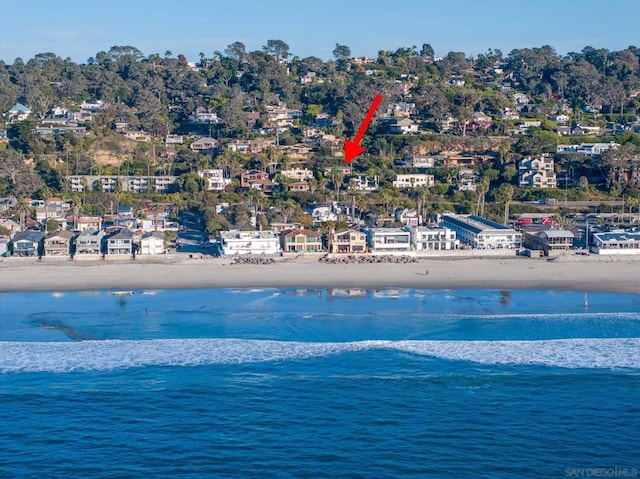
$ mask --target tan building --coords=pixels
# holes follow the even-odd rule
[[[329,239],[328,243],[330,253],[345,253],[349,254],[358,253],[365,253],[367,250],[367,239],[366,234],[360,231],[352,230],[343,230],[329,235]]]
[[[71,231],[58,231],[47,236],[44,241],[45,256],[70,256],[70,251],[71,241],[74,235]]]
[[[554,161],[552,157],[543,154],[540,158],[527,157],[520,161],[518,168],[519,178],[519,187],[550,188],[557,188],[557,181],[554,169]]]

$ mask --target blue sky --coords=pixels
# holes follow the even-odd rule
[[[380,49],[393,50],[399,47],[430,43],[439,56],[457,50],[474,55],[498,47],[505,55],[514,48],[551,45],[561,54],[579,50],[588,45],[616,50],[632,45],[640,46],[640,0],[617,0],[613,2],[598,0],[442,0],[438,1],[426,0],[296,0],[185,0],[181,2],[161,0],[57,0],[0,0],[0,59],[10,64],[17,56],[27,60],[38,53],[51,52],[80,63],[102,50],[107,51],[112,45],[130,45],[138,48],[146,55],[171,51],[176,55],[181,53],[194,62],[202,50],[208,57],[235,41],[243,41],[249,51],[260,49],[268,39],[281,39],[288,43],[292,54],[303,57],[313,55],[328,60],[336,42],[349,46],[354,56],[375,56]]]

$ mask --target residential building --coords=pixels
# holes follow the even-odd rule
[[[640,255],[640,232],[627,232],[618,231],[614,232],[601,232],[593,234],[590,251],[595,254],[618,255]]]
[[[133,232],[126,230],[119,230],[106,238],[106,255],[131,255],[133,252]]]
[[[418,211],[414,209],[400,208],[395,211],[394,215],[396,221],[400,222],[404,226],[418,226],[422,221],[421,215],[419,215]]]
[[[310,191],[310,185],[308,182],[304,181],[296,181],[298,182],[289,183],[286,185],[289,191]]]
[[[5,257],[6,257],[8,253],[9,239],[10,238],[0,236],[0,258]]]
[[[221,231],[219,240],[223,254],[228,255],[275,255],[280,253],[280,235],[272,231],[246,231],[232,230],[230,231]]]
[[[288,169],[284,169],[279,172],[284,177],[298,181],[302,181],[314,178],[313,177],[313,171],[306,168],[292,168]]]
[[[164,233],[155,231],[143,234],[140,241],[140,247],[139,254],[144,255],[153,255],[164,254],[166,253],[165,242],[165,238]]]
[[[392,183],[394,188],[402,189],[407,188],[433,187],[435,183],[434,175],[424,174],[397,174],[394,179]]]
[[[557,181],[554,169],[554,160],[551,156],[543,155],[540,157],[527,157],[520,161],[518,166],[519,180],[519,187],[550,188],[557,188]]]
[[[444,227],[413,226],[404,228],[411,233],[411,243],[414,250],[418,252],[425,251],[434,251],[453,250],[459,248],[459,241],[454,230]]]
[[[75,225],[75,229],[79,231],[96,230],[102,230],[102,217],[92,216],[79,216],[76,220]]]
[[[447,214],[442,217],[440,226],[455,231],[457,237],[460,241],[473,248],[478,249],[516,249],[521,247],[522,243],[522,235],[513,229],[490,220],[474,215],[463,215]]]
[[[557,253],[567,252],[574,244],[575,235],[571,231],[565,230],[543,230],[537,231],[525,232],[523,236],[523,243],[524,247],[534,250],[542,250],[546,256]]]
[[[96,190],[107,192],[113,192],[120,190],[124,192],[145,193],[151,192],[164,193],[168,193],[172,191],[177,180],[177,176],[123,176],[73,175],[68,177],[69,186],[72,192],[80,192]]]
[[[195,141],[190,144],[189,146],[192,151],[203,152],[203,153],[208,152],[212,152],[217,149],[219,145],[218,141],[210,137],[202,137]]]
[[[568,145],[558,144],[556,151],[558,153],[580,153],[592,157],[601,155],[604,152],[612,148],[616,148],[620,145],[614,142],[607,143],[585,143]]]
[[[282,232],[280,237],[282,250],[286,253],[314,253],[322,251],[322,236],[319,232],[306,229],[296,229]]]
[[[434,168],[438,162],[439,164],[445,159],[441,156],[435,155],[409,155],[395,162],[396,166],[408,168]]]
[[[349,188],[356,191],[377,191],[379,188],[379,181],[377,175],[371,177],[367,175],[357,175],[349,178]]]
[[[105,234],[104,230],[85,230],[78,235],[75,240],[75,256],[101,256],[103,249],[102,244]]]
[[[366,235],[368,245],[372,254],[407,254],[411,252],[410,232],[400,228],[370,228],[363,231]]]
[[[25,257],[42,256],[43,250],[43,241],[44,235],[38,231],[23,231],[15,233],[11,241],[12,247],[12,252],[13,256]]]
[[[403,118],[399,119],[394,119],[389,122],[388,127],[389,133],[394,134],[401,134],[405,135],[418,133],[418,124],[414,121],[408,118]]]
[[[202,171],[198,171],[197,175],[207,180],[208,184],[207,189],[210,191],[224,191],[227,186],[231,185],[232,181],[231,179],[225,177],[223,169],[206,169]]]
[[[49,234],[44,241],[44,255],[47,256],[63,257],[71,255],[71,243],[74,233],[70,231],[64,230]]]
[[[119,217],[124,218],[133,218],[134,214],[132,206],[127,204],[119,204],[118,206],[117,213]]]
[[[27,107],[20,103],[18,103],[6,113],[5,112],[5,117],[8,122],[17,122],[25,120],[31,115],[32,111],[31,109]]]
[[[338,217],[339,209],[336,204],[331,205],[316,205],[310,208],[309,214],[313,217],[313,224],[316,225],[329,221],[337,221]]]
[[[241,173],[241,188],[248,188],[252,187],[256,184],[269,180],[269,176],[266,172],[258,170],[252,169]]]
[[[168,145],[182,145],[184,141],[184,137],[181,135],[172,134],[168,134],[165,138],[165,144]]]
[[[349,229],[333,233],[328,236],[328,248],[330,253],[339,253],[356,254],[365,253],[367,250],[367,239],[366,234],[360,231]]]

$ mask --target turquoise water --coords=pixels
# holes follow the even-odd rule
[[[640,296],[599,294],[576,292],[467,290],[453,291],[387,290],[369,291],[269,289],[251,290],[211,289],[207,290],[135,291],[133,295],[117,296],[102,292],[0,294],[0,477],[346,477],[590,477],[636,477],[640,473]]]

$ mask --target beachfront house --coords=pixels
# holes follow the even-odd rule
[[[523,236],[523,246],[528,249],[544,251],[544,256],[549,256],[550,254],[565,253],[573,246],[575,236],[571,231],[565,230],[545,230],[539,231],[525,232]]]
[[[84,230],[75,238],[75,250],[74,257],[87,258],[100,256],[102,253],[102,244],[105,233],[103,230]]]
[[[322,235],[316,231],[305,229],[297,229],[283,232],[280,234],[282,250],[286,253],[314,253],[322,251]]]
[[[367,250],[367,238],[365,233],[352,229],[348,229],[333,233],[328,236],[328,248],[331,253],[345,253],[350,254],[365,253]]]
[[[369,228],[362,231],[366,234],[368,245],[372,254],[409,254],[411,250],[410,232],[404,229],[398,228]]]
[[[590,250],[593,253],[607,255],[640,255],[640,232],[634,232],[614,231],[612,232],[606,232],[594,233]]]
[[[457,238],[468,246],[475,249],[517,249],[521,247],[522,243],[522,234],[513,229],[482,217],[474,215],[467,215],[447,214],[442,217],[440,226],[455,231]]]
[[[44,241],[44,256],[63,257],[70,256],[71,252],[71,244],[74,233],[70,231],[64,230],[52,233],[47,236]]]
[[[153,255],[164,254],[166,253],[165,242],[165,238],[164,233],[155,231],[141,235],[140,243],[140,247],[139,254],[144,255]]]
[[[280,241],[279,234],[272,231],[246,231],[232,230],[230,231],[221,231],[219,240],[223,254],[228,255],[275,255],[280,254]]]
[[[44,236],[41,232],[28,230],[30,231],[17,232],[13,237],[11,243],[13,256],[26,257],[42,256],[43,250],[43,240]]]
[[[133,232],[125,230],[119,230],[106,238],[106,255],[133,255]]]
[[[411,243],[414,250],[419,253],[422,252],[435,251],[454,250],[459,248],[459,241],[454,230],[444,227],[409,226],[404,228],[411,234]]]

